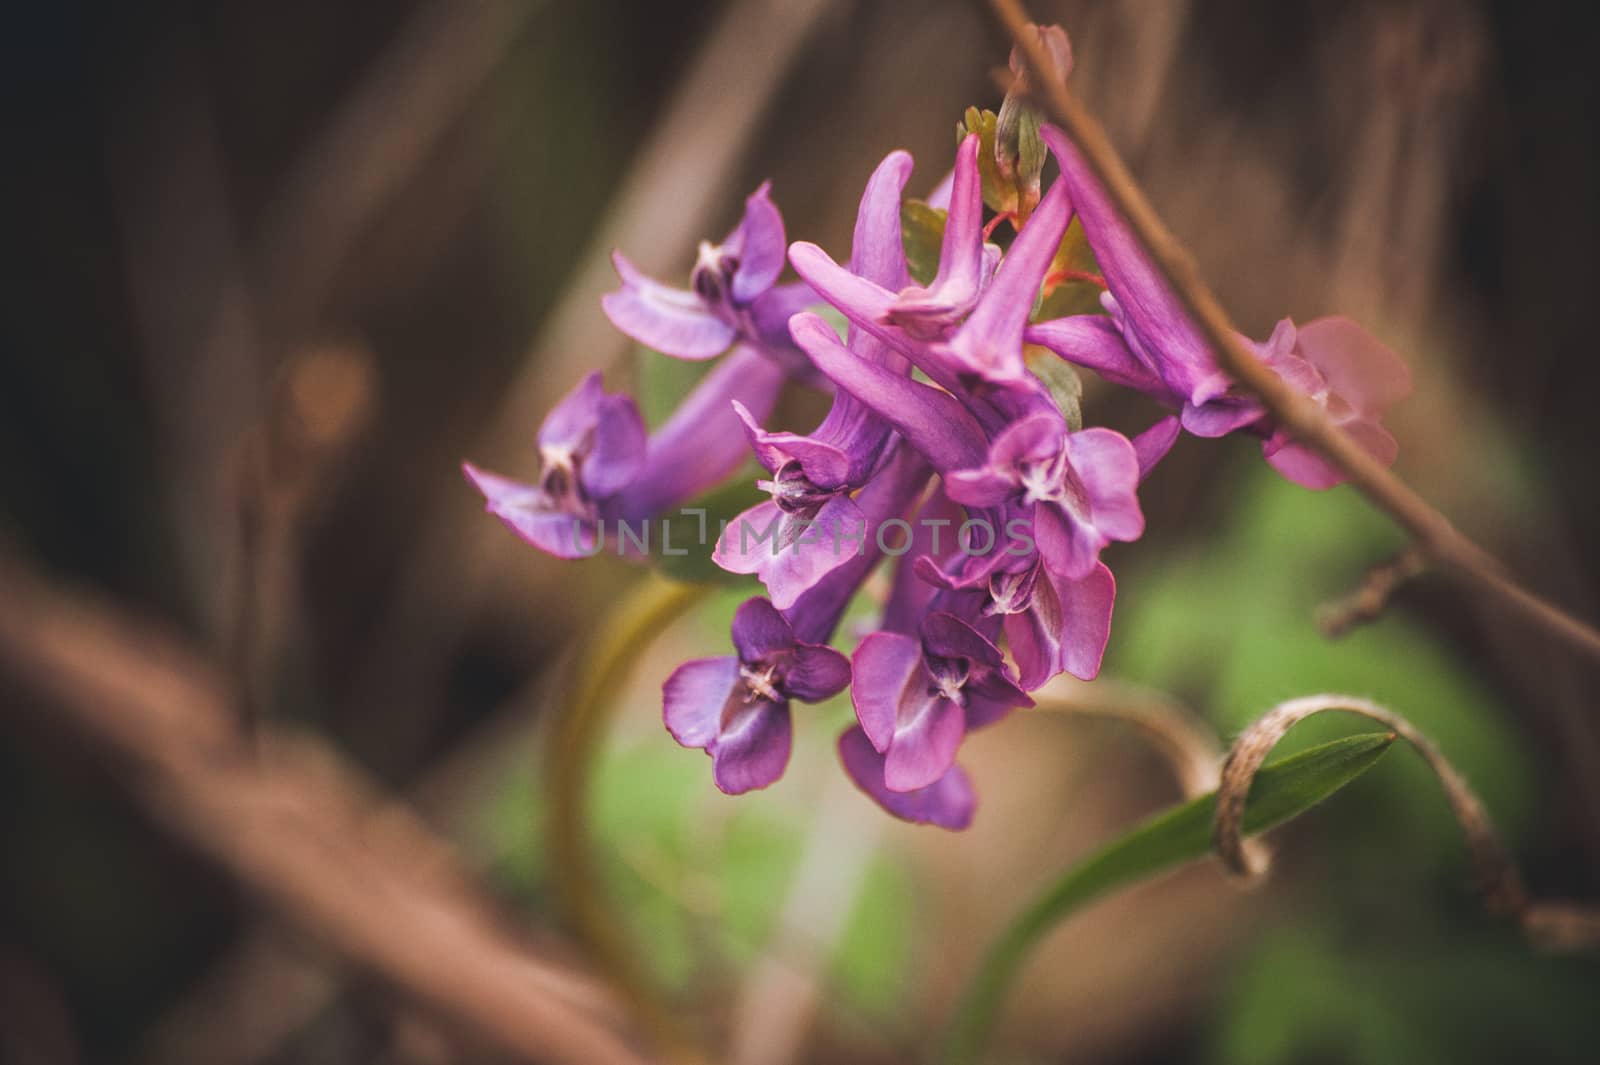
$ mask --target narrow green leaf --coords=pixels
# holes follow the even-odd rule
[[[995,941],[966,990],[946,1033],[939,1060],[947,1065],[971,1065],[980,1060],[981,1050],[1004,996],[1029,952],[1055,925],[1090,902],[1122,886],[1208,854],[1216,793],[1209,793],[1154,816],[1076,865],[1029,904]],[[1395,739],[1391,733],[1373,733],[1351,737],[1315,747],[1262,767],[1252,786],[1243,820],[1246,833],[1255,834],[1300,814],[1325,799],[1373,767]]]

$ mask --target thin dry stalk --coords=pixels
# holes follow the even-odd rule
[[[1513,918],[1530,938],[1546,948],[1571,951],[1600,949],[1600,908],[1571,902],[1536,902],[1530,898],[1521,875],[1478,795],[1432,741],[1405,718],[1370,700],[1350,695],[1318,694],[1283,702],[1256,721],[1238,737],[1224,764],[1218,789],[1213,834],[1213,847],[1229,870],[1242,877],[1259,878],[1268,870],[1268,851],[1245,849],[1243,818],[1251,783],[1269,753],[1296,723],[1328,711],[1350,712],[1381,723],[1414,748],[1438,780],[1466,843],[1477,885],[1490,911]]]

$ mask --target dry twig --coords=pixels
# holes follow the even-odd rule
[[[1382,615],[1395,591],[1403,584],[1424,572],[1428,561],[1417,545],[1412,545],[1396,555],[1374,566],[1368,571],[1359,587],[1342,597],[1323,605],[1318,612],[1318,624],[1323,634],[1331,638],[1341,637],[1358,627],[1375,621]]]

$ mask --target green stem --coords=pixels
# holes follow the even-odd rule
[[[944,1038],[938,1060],[944,1065],[970,1065],[977,1062],[1005,995],[1032,949],[1055,925],[1090,902],[1118,888],[1208,854],[1216,795],[1212,792],[1158,814],[1079,863],[1052,884],[1017,916],[991,947],[964,994]],[[1261,768],[1252,786],[1244,818],[1245,832],[1254,834],[1293,817],[1328,797],[1372,767],[1396,738],[1393,733],[1372,733],[1327,743]]]
[[[601,622],[573,671],[564,710],[558,714],[548,751],[549,842],[556,895],[600,972],[613,984],[657,1046],[673,1061],[697,1060],[691,1040],[638,958],[638,952],[628,941],[624,917],[618,913],[597,876],[589,831],[589,787],[598,751],[619,702],[617,696],[632,667],[656,636],[710,593],[711,585],[674,582],[652,572],[646,575]]]

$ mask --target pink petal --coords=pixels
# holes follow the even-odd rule
[[[739,794],[771,785],[782,776],[790,756],[792,744],[791,716],[787,705],[758,700],[737,712],[709,749],[713,759],[713,781],[726,794]]]
[[[723,711],[739,683],[739,661],[730,655],[684,662],[663,683],[663,717],[667,730],[683,747],[704,748],[715,742],[720,730]]]
[[[885,752],[893,741],[901,701],[922,673],[922,652],[919,640],[905,634],[879,631],[868,635],[857,648],[852,658],[852,699],[858,721],[877,750]]]
[[[1332,389],[1359,411],[1377,413],[1410,395],[1413,385],[1411,370],[1400,357],[1352,320],[1342,317],[1324,317],[1311,322],[1299,328],[1299,346],[1303,354],[1323,375]]]
[[[743,220],[724,243],[724,248],[739,256],[739,265],[732,279],[732,294],[737,305],[747,305],[774,285],[783,269],[787,241],[781,214],[770,198],[770,182],[764,182],[747,200]]]
[[[908,720],[897,728],[885,759],[885,786],[892,791],[912,791],[935,784],[953,764],[965,731],[965,716],[961,707],[947,699],[918,696]]]
[[[884,757],[876,751],[861,729],[853,728],[841,735],[838,746],[841,761],[856,786],[892,815],[906,821],[933,825],[957,831],[970,826],[977,801],[969,779],[960,766],[952,766],[943,777],[928,787],[908,792],[889,791],[884,782]]]
[[[640,343],[666,355],[693,360],[709,359],[719,355],[731,345],[736,335],[734,327],[711,313],[694,293],[665,286],[644,275],[619,252],[613,252],[613,262],[624,287],[602,297],[602,308],[618,330]]]
[[[1138,460],[1140,482],[1148,477],[1158,463],[1168,454],[1181,432],[1180,420],[1175,416],[1169,416],[1158,421],[1148,429],[1134,437],[1132,441]]]

